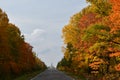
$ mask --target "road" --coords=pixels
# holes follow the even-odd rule
[[[48,69],[43,72],[39,74],[35,77],[30,80],[74,80],[74,79],[68,76],[64,73],[55,69]]]

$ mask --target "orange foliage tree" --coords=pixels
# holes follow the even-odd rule
[[[83,10],[72,17],[68,25],[66,25],[63,29],[63,39],[66,46],[65,47],[63,51],[64,53],[64,57],[61,62],[59,62],[58,68],[64,69],[64,70],[73,72],[77,74],[81,72],[93,74],[96,74],[92,76],[102,77],[103,80],[107,80],[111,79],[113,80],[118,79],[120,71],[120,42],[120,30],[119,26],[120,20],[119,16],[120,11],[119,6],[120,5],[119,0],[86,0],[91,3],[90,4],[87,8],[83,9]],[[69,66],[65,65],[61,65],[65,63],[70,63],[70,65]]]
[[[23,73],[38,69],[42,69],[41,70],[46,68],[45,64],[40,60],[38,60],[38,58],[34,54],[32,50],[33,47],[31,45],[24,41],[24,38],[22,34],[21,36],[21,33],[18,27],[17,27],[11,23],[9,23],[9,18],[8,20],[7,14],[0,9],[0,80],[13,80],[13,78]]]

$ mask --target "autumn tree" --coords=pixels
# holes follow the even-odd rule
[[[104,77],[102,78],[106,80],[112,79],[113,80],[118,79],[120,67],[120,57],[119,59],[120,54],[119,51],[120,45],[119,40],[120,42],[119,34],[120,36],[119,23],[119,1],[115,0],[86,0],[91,3],[90,4],[89,6],[85,8],[80,12],[74,15],[71,19],[68,25],[66,25],[63,29],[63,38],[65,45],[65,47],[63,51],[64,53],[64,58],[67,60],[71,59],[71,65],[73,66],[70,66],[71,70],[75,73],[79,73],[81,72],[80,70],[85,73],[96,74],[92,76]],[[67,67],[65,66],[64,64],[63,66],[61,61],[62,68]],[[70,47],[68,48],[69,45],[73,46],[70,49]],[[112,74],[112,78],[111,76]]]
[[[8,20],[7,14],[0,9],[0,80],[13,80],[14,78],[15,77],[23,73],[29,72],[31,71],[40,69],[41,70],[46,68],[46,65],[38,58],[34,54],[32,50],[33,48],[29,43],[25,42],[23,35],[21,35],[21,32],[17,26],[11,23],[9,23],[9,18]]]

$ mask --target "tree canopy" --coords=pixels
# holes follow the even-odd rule
[[[0,80],[12,80],[17,76],[23,74],[21,73],[25,73],[33,70],[41,69],[41,70],[46,68],[45,64],[40,60],[39,60],[35,54],[32,50],[33,47],[29,44],[30,43],[25,42],[24,37],[25,36],[21,35],[21,32],[17,26],[11,23],[9,23],[9,18],[8,20],[7,14],[0,9]]]
[[[119,4],[120,6],[119,0],[85,0],[91,4],[78,13],[74,15],[71,18],[69,23],[67,24],[69,25],[64,26],[63,31],[63,35],[62,33],[64,44],[66,45],[63,52],[64,52],[64,58],[59,62],[58,69],[73,73],[77,75],[80,73],[86,73],[94,77],[96,77],[97,80],[118,80],[120,75],[120,30],[119,26],[120,16],[120,11]],[[71,64],[68,66],[63,64],[68,63]],[[70,46],[72,47],[67,47]]]

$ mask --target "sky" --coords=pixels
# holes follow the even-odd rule
[[[61,38],[62,34],[62,28],[66,25],[67,25],[70,19],[70,17],[76,13],[78,13],[82,9],[87,6],[87,4],[85,0],[11,0],[0,0],[0,8],[2,8],[2,10],[6,12],[9,18],[10,23],[12,23],[16,25],[21,31],[25,36],[25,41],[29,43],[34,47],[32,51],[36,52],[38,57],[48,66],[50,66],[52,63],[55,67],[59,61],[63,58],[63,54],[61,48],[63,45],[63,39]]]

